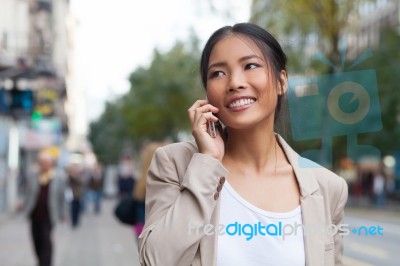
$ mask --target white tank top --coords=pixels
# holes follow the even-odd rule
[[[301,210],[300,206],[290,212],[282,213],[276,213],[265,211],[244,200],[226,181],[220,195],[221,204],[220,209],[220,218],[219,225],[225,229],[219,231],[218,238],[217,266],[263,266],[267,265],[276,266],[305,266],[305,256],[303,236]],[[293,234],[284,236],[284,232],[288,232],[292,229]]]

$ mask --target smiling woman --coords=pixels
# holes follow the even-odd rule
[[[308,234],[300,230],[283,239],[258,232],[249,240],[238,234],[212,234],[209,228],[218,228],[218,225],[239,224],[260,225],[250,227],[259,228],[263,224],[278,224],[285,228],[293,224],[300,228],[308,226],[340,225],[343,221],[343,211],[347,198],[347,186],[344,180],[325,168],[301,168],[298,160],[304,160],[273,129],[287,89],[286,57],[280,45],[271,34],[254,24],[241,23],[217,30],[206,43],[201,60],[201,77],[208,96],[208,100],[198,100],[189,108],[188,113],[195,141],[168,145],[157,150],[148,172],[145,227],[139,238],[141,264],[146,265],[301,265],[341,265],[343,245],[340,229],[334,234]],[[225,125],[224,135],[220,127],[215,139],[208,134],[208,123],[220,121]],[[193,233],[192,228],[204,228]]]

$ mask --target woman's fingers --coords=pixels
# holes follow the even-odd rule
[[[220,134],[217,129],[217,136],[210,136],[208,130],[211,122],[216,122],[220,119],[214,115],[220,110],[218,108],[212,105],[206,100],[198,100],[188,109],[188,113],[192,126],[192,133],[194,137],[200,153],[207,154],[221,161],[224,153],[224,144]]]
[[[190,119],[193,125],[200,117],[202,117],[204,113],[214,113],[218,112],[218,108],[215,107],[210,104],[209,104],[207,100],[197,100],[188,110],[188,114]],[[206,115],[206,117],[210,117],[210,114],[208,115]],[[214,121],[215,120],[214,118],[210,121]]]
[[[193,128],[193,131],[195,131],[199,129],[202,131],[206,131],[208,122],[217,122],[218,120],[219,119],[212,114],[214,113],[209,112],[205,113],[199,112],[196,111],[196,113],[194,121],[192,124]]]
[[[208,102],[207,100],[197,100],[188,110],[188,114],[190,118],[190,119],[193,123],[194,116],[196,109],[209,103]]]

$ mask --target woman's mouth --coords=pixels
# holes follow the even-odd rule
[[[254,98],[241,98],[243,99],[239,99],[232,102],[226,107],[231,108],[235,108],[242,107],[248,105],[250,105],[256,101]]]

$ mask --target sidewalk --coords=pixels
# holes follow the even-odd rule
[[[108,266],[112,265],[125,266],[132,266],[139,265],[138,260],[138,254],[135,236],[132,228],[121,224],[114,218],[113,214],[114,200],[103,200],[102,213],[98,215],[93,214],[91,207],[83,214],[80,226],[76,229],[72,229],[69,224],[58,224],[53,233],[53,262],[55,266]],[[5,220],[0,224],[0,264],[3,266],[35,266],[36,262],[30,237],[29,225],[26,219],[19,214],[11,219]]]

